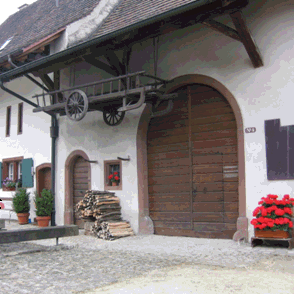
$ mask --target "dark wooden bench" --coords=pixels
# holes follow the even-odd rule
[[[38,228],[26,229],[16,230],[4,231],[0,230],[0,244],[28,241],[37,240],[41,239],[56,238],[56,245],[58,245],[58,238],[63,237],[74,236],[79,235],[79,229],[77,225],[65,225],[63,226],[54,226],[42,228]]]

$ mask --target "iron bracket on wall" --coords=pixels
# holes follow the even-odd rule
[[[130,161],[130,156],[127,157],[129,158],[125,158],[117,157],[118,160],[129,161]]]

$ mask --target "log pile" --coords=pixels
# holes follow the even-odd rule
[[[76,211],[80,214],[81,218],[90,220],[91,221],[95,221],[92,226],[91,231],[94,235],[100,238],[107,240],[113,240],[117,238],[129,236],[134,235],[133,231],[129,223],[122,220],[121,215],[121,208],[119,198],[113,193],[106,191],[100,191],[88,190],[85,195],[83,199],[77,203],[76,207]]]
[[[92,233],[96,234],[98,238],[100,238],[106,240],[114,240],[115,238],[119,238],[134,235],[133,231],[129,223],[124,221],[117,222],[113,221],[104,222],[100,222],[97,220],[92,227]]]

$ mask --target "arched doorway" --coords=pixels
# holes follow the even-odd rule
[[[73,167],[73,206],[75,207],[78,202],[83,199],[83,198],[85,194],[88,189],[89,167],[89,163],[81,156],[77,156],[74,162]],[[74,212],[74,224],[77,224],[82,229],[84,224],[82,220],[76,212]]]
[[[89,159],[85,152],[78,150],[72,152],[68,157],[66,161],[65,168],[65,221],[64,219],[65,224],[77,224],[81,228],[83,228],[83,222],[75,212],[75,205],[84,197],[86,190],[91,190],[91,171],[90,166]]]
[[[45,163],[43,164],[42,164],[37,167],[36,168],[36,188],[38,195],[41,195],[42,190],[45,189],[51,190],[51,163]]]
[[[148,167],[148,187],[150,216],[153,221],[156,234],[213,238],[232,238],[237,229],[238,209],[238,175],[237,136],[236,123],[232,108],[223,96],[211,87],[196,84],[183,87],[176,91],[180,96],[175,101],[173,111],[169,114],[151,119],[148,130],[147,143]]]
[[[245,178],[245,166],[243,128],[242,119],[238,105],[232,94],[220,83],[212,78],[201,75],[187,75],[175,79],[167,85],[166,92],[181,91],[186,93],[186,101],[181,105],[175,106],[173,113],[166,116],[176,115],[175,120],[171,118],[164,120],[166,124],[173,125],[173,129],[158,129],[159,121],[153,125],[153,135],[147,137],[148,126],[150,119],[150,108],[146,107],[140,120],[137,137],[139,196],[139,232],[152,233],[152,222],[149,217],[153,218],[155,232],[170,235],[179,235],[205,237],[230,238],[237,240],[248,235],[248,221],[246,217]],[[184,121],[193,119],[198,115],[192,109],[200,109],[197,103],[203,108],[221,109],[216,105],[208,105],[215,103],[228,103],[225,107],[231,111],[231,116],[235,115],[235,130],[231,131],[219,129],[203,129],[202,134],[194,135],[197,123]],[[150,160],[159,167],[169,156],[171,160],[192,162],[188,167],[183,164],[172,169],[177,173],[173,175],[174,181],[170,178],[167,188],[173,187],[172,192],[180,191],[183,187],[188,186],[191,191],[186,191],[180,196],[180,200],[163,187],[167,179],[162,176],[156,177],[156,173],[162,174],[163,170],[150,168]],[[212,103],[202,103],[196,99],[188,99],[188,84],[190,88],[190,96],[196,94],[195,89],[207,91],[202,87],[207,85],[212,92],[218,93],[220,101],[214,101],[213,97],[203,99]],[[163,146],[157,148],[155,144],[150,142],[152,138],[167,144],[169,150],[178,144],[178,150],[174,150],[182,160],[177,159],[175,154],[171,154],[171,150],[164,151]],[[207,155],[215,161],[213,168],[220,170],[218,175],[205,171],[205,165],[210,165]],[[204,139],[207,132],[214,136],[210,142],[203,142],[206,140],[197,140],[197,136]],[[206,201],[208,192],[214,192],[214,198],[222,201],[212,204],[212,197]],[[223,150],[215,153],[213,140],[219,143],[224,142],[222,146],[216,147]],[[224,187],[219,191],[209,191],[213,185]],[[224,154],[233,151],[230,162],[226,162],[228,156]],[[186,145],[182,142],[177,142],[178,137],[187,140]],[[186,135],[179,129],[183,127],[189,130]],[[162,166],[161,168],[171,172],[171,168]],[[217,160],[222,162],[221,166],[217,167]],[[234,138],[227,134],[235,132]],[[214,122],[208,127],[217,127]],[[158,195],[160,189],[166,192]],[[198,155],[197,152],[204,153],[204,148],[206,153]],[[214,151],[216,158],[211,157]],[[175,223],[178,223],[178,228],[175,228]],[[213,179],[216,183],[209,182]],[[173,202],[178,204],[173,207]],[[234,122],[230,121],[231,127]],[[204,170],[200,173],[199,168]],[[170,140],[175,140],[172,144]],[[165,225],[170,222],[170,226]],[[211,144],[206,146],[202,144]],[[238,171],[236,168],[238,162]],[[201,111],[201,115],[205,113]]]

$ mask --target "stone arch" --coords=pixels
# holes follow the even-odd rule
[[[39,196],[42,190],[42,185],[41,181],[43,180],[42,177],[42,172],[46,170],[46,169],[50,169],[51,173],[52,171],[52,164],[50,163],[44,163],[36,167],[36,190]],[[51,186],[50,189],[52,188]],[[51,184],[51,181],[50,182]]]
[[[245,181],[245,163],[244,140],[244,134],[243,121],[240,108],[234,96],[223,84],[211,77],[198,74],[189,74],[174,78],[164,86],[165,92],[169,93],[183,86],[186,86],[190,84],[200,84],[212,87],[224,96],[232,107],[236,119],[237,127],[238,149],[239,175],[239,185],[238,189],[239,197],[239,215],[237,223],[237,231],[234,235],[233,239],[236,241],[242,238],[248,239],[248,220],[246,216],[246,204]],[[147,151],[147,135],[149,122],[151,118],[151,108],[147,104],[140,118],[137,134],[137,150],[138,180],[138,191],[139,213],[139,233],[151,234],[154,233],[152,221],[149,216],[148,184]]]
[[[75,161],[79,156],[84,158],[85,160],[89,161],[89,157],[88,156],[84,151],[80,150],[75,150],[70,153],[67,158],[65,164],[65,201],[64,220],[64,224],[68,225],[69,224],[73,224],[74,219],[73,218],[74,209],[73,206],[73,183],[72,185],[73,177],[73,166]],[[89,164],[88,181],[88,188],[90,191],[91,187],[91,172],[90,163],[88,163]]]

